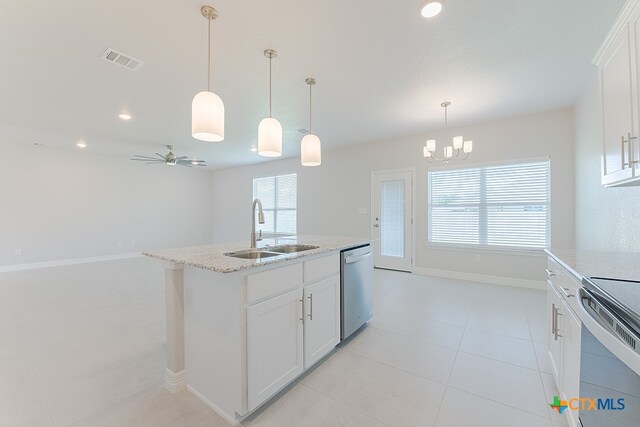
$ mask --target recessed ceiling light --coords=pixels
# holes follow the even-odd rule
[[[256,152],[257,152],[257,147],[253,146],[249,148],[251,150],[249,151]]]
[[[437,16],[442,11],[443,5],[441,0],[427,0],[422,3],[421,10],[421,15],[426,18],[431,18]]]
[[[87,145],[85,141],[81,140],[79,140],[76,144],[77,147],[82,148],[86,148]]]
[[[130,114],[126,113],[119,113],[118,116],[121,119],[125,121],[131,120],[132,118],[132,116]]]

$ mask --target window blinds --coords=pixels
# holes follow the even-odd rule
[[[433,171],[428,173],[429,204],[428,209],[428,239],[430,243],[494,246],[498,247],[543,248],[549,245],[550,191],[550,161],[539,162],[452,170]]]
[[[257,198],[261,200],[263,207],[265,218],[265,224],[258,226],[265,234],[279,234],[296,235],[297,201],[297,174],[291,174],[261,178],[257,178],[253,180],[253,199]]]

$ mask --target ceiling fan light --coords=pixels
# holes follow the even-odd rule
[[[434,0],[427,0],[422,4],[421,9],[421,15],[426,18],[431,18],[437,16],[442,11],[443,7],[442,1]]]
[[[278,157],[282,155],[282,127],[278,120],[271,118],[265,118],[260,122],[258,130],[258,154],[265,157]]]
[[[208,142],[219,142],[224,140],[224,116],[225,114],[224,105],[220,97],[214,93],[209,91],[202,91],[195,95],[192,104],[192,136],[196,139]]]
[[[302,139],[301,146],[301,165],[306,166],[312,167],[321,165],[321,142],[318,136],[312,134],[308,134]]]

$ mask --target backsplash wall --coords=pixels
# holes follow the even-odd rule
[[[597,77],[594,69],[594,79],[578,102],[575,112],[576,136],[576,249],[591,250],[633,252],[640,252],[640,187],[627,187],[605,188],[600,184],[602,145],[602,128]]]

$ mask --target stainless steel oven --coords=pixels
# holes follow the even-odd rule
[[[583,286],[579,291],[579,314],[583,323],[581,340],[580,383],[579,410],[579,419],[582,427],[623,427],[640,426],[640,282],[636,282],[599,278],[583,279]]]

